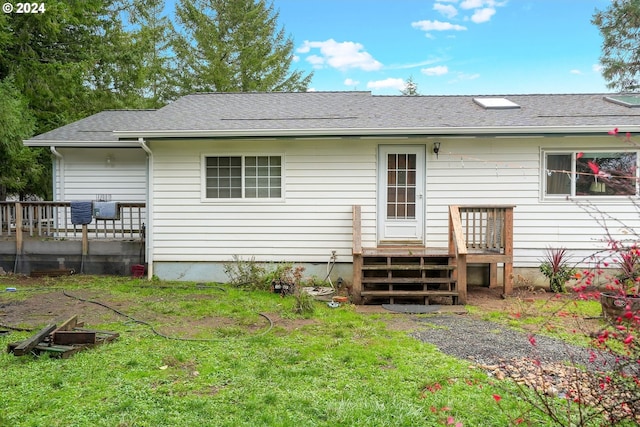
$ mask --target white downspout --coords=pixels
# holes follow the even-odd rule
[[[53,172],[53,199],[59,201],[65,201],[65,190],[64,192],[65,175],[64,170],[65,168],[63,155],[57,151],[55,146],[51,146],[50,149],[51,153],[56,157],[56,161],[54,165]],[[60,198],[56,199],[56,186],[59,190],[59,197]],[[59,175],[55,172],[59,169]],[[59,181],[59,184],[56,182]]]
[[[147,183],[146,206],[147,216],[146,237],[146,243],[147,273],[147,277],[150,281],[153,277],[153,264],[154,266],[153,257],[153,154],[151,150],[144,139],[140,137],[138,140],[139,145],[147,154]]]

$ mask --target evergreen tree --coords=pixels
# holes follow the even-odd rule
[[[413,78],[413,76],[410,76],[407,81],[405,85],[405,88],[401,91],[402,95],[407,96],[417,96],[419,95],[418,91],[418,87]]]
[[[612,0],[608,8],[603,11],[596,11],[591,22],[598,27],[603,37],[602,52],[600,59],[603,69],[602,73],[607,83],[608,88],[618,90],[622,92],[634,92],[640,90],[640,83],[638,77],[640,73],[640,39],[638,35],[640,28],[640,0]]]
[[[290,71],[293,58],[293,40],[285,34],[284,28],[278,29],[278,14],[271,3],[261,0],[181,0],[176,7],[176,18],[183,30],[176,36],[174,47],[181,69],[181,82],[183,93],[198,91],[225,92],[284,91],[305,91],[311,80],[312,74],[305,76],[300,70]]]
[[[134,44],[140,53],[140,68],[142,72],[142,95],[145,100],[146,107],[153,108],[158,108],[175,99],[179,91],[177,87],[176,64],[172,55],[170,43],[175,32],[172,22],[168,17],[163,15],[164,0],[134,0],[129,19],[130,23],[138,28],[132,33]]]
[[[35,133],[42,133],[85,116],[91,88],[85,84],[87,71],[96,65],[95,46],[99,45],[105,22],[103,14],[107,0],[51,0],[46,2],[46,12],[39,14],[0,14],[0,79],[4,79],[11,75],[16,89],[24,96],[35,119]]]
[[[8,195],[19,195],[22,200],[26,194],[32,194],[42,197],[47,197],[50,179],[46,168],[41,165],[38,158],[41,150],[32,150],[22,145],[22,139],[31,136],[35,125],[35,120],[28,108],[27,101],[15,87],[13,77],[9,76],[0,81],[0,201],[5,200]]]
[[[163,14],[164,2],[159,0],[121,0],[113,3],[106,11],[102,41],[95,49],[95,55],[99,62],[99,66],[93,68],[89,75],[90,86],[93,88],[94,104],[100,106],[100,110],[123,108],[159,108],[176,97],[176,90],[172,72],[175,68],[171,62],[169,44],[173,30],[171,22]]]

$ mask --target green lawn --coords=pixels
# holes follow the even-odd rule
[[[410,337],[407,332],[388,329],[386,320],[395,314],[360,314],[348,304],[335,309],[316,301],[315,312],[305,318],[292,314],[293,298],[259,291],[248,292],[214,284],[202,289],[191,283],[148,282],[124,278],[82,278],[70,277],[26,285],[0,278],[0,289],[15,285],[19,292],[0,292],[0,323],[3,323],[3,304],[27,299],[64,289],[70,294],[98,295],[102,301],[176,339],[167,339],[153,333],[148,325],[137,323],[97,305],[72,301],[81,320],[84,313],[108,313],[107,322],[87,326],[121,333],[117,341],[61,359],[0,353],[0,426],[398,426],[509,426],[522,417],[525,425],[552,425],[540,415],[531,414],[508,389],[508,382],[497,383],[468,362],[444,355],[431,346]],[[15,332],[0,338],[2,348],[33,333]],[[230,319],[218,326],[211,319]],[[262,314],[275,321],[273,328]],[[493,394],[503,396],[498,404]]]

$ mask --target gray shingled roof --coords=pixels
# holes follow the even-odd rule
[[[54,145],[59,142],[87,142],[89,146],[98,143],[116,143],[120,140],[113,132],[114,130],[128,126],[137,122],[156,110],[108,110],[93,115],[45,133],[35,136],[25,142],[26,145]]]
[[[466,129],[467,134],[474,130],[515,127],[526,128],[559,128],[571,133],[571,128],[582,127],[618,128],[633,130],[640,129],[640,108],[631,108],[606,101],[605,97],[613,94],[488,95],[466,96],[376,96],[368,92],[302,92],[298,93],[204,93],[185,96],[156,111],[106,111],[34,138],[30,141],[59,140],[113,141],[119,138],[176,136],[182,132],[197,132],[198,136],[220,136],[226,131],[238,135],[282,134],[289,135],[299,132],[308,135],[316,132],[320,135],[329,130],[333,132],[367,130],[368,134],[391,129],[409,130],[414,129]],[[505,98],[519,105],[517,109],[492,110],[481,107],[472,100],[476,98]],[[116,131],[115,135],[109,135],[110,131]]]
[[[217,93],[195,94],[183,97],[159,110],[145,119],[118,130],[122,131],[253,130],[338,129],[372,129],[447,128],[518,127],[599,126],[640,126],[640,109],[622,106],[606,101],[605,94],[531,95],[477,96],[482,97],[504,97],[521,106],[517,109],[495,110],[484,109],[473,101],[474,96],[375,96],[368,92],[308,92],[304,93]]]

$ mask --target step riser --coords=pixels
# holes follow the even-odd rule
[[[442,253],[432,254],[423,251],[416,253],[409,249],[391,251],[385,248],[379,252],[372,252],[363,256],[362,274],[362,296],[366,302],[376,302],[382,300],[391,302],[413,300],[428,304],[432,298],[451,298],[452,303],[456,305],[458,296],[457,283],[455,278],[456,266],[452,264],[452,257]]]

